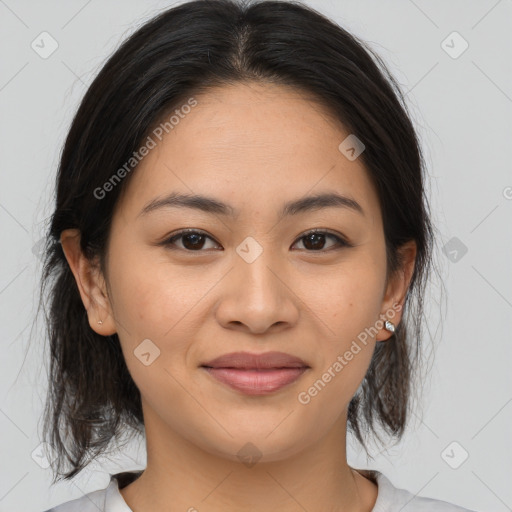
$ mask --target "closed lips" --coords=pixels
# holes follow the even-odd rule
[[[210,361],[201,364],[200,366],[212,368],[227,368],[243,370],[266,370],[270,369],[305,368],[310,367],[303,360],[293,355],[282,352],[268,352],[260,354],[256,354],[247,352],[235,352],[220,356]]]
[[[217,381],[235,391],[246,395],[261,396],[277,393],[300,378],[310,367],[302,359],[283,352],[268,352],[260,354],[245,352],[236,352],[227,354],[202,364],[201,367]]]

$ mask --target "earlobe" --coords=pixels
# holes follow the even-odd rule
[[[99,334],[106,336],[114,334],[116,330],[110,303],[106,289],[105,281],[102,275],[98,264],[90,260],[83,254],[80,243],[81,236],[79,229],[68,229],[61,233],[60,240],[62,248],[69,266],[74,276],[83,303],[88,315],[89,323],[92,329]]]
[[[406,296],[414,270],[417,251],[417,246],[415,241],[411,240],[402,245],[399,249],[399,257],[401,262],[401,266],[389,280],[383,302],[383,311],[381,315],[383,326],[376,338],[377,341],[386,341],[392,336],[402,318],[402,311]],[[389,320],[393,325],[386,326],[386,320]]]

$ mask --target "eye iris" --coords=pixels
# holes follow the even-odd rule
[[[325,243],[325,235],[320,233],[310,233],[304,237],[304,242],[305,240],[304,246],[309,249],[321,249]],[[312,244],[312,247],[308,247],[309,242],[313,243]]]
[[[183,246],[188,249],[201,249],[204,244],[204,240],[205,236],[201,234],[194,233],[185,234],[181,235],[182,237]]]

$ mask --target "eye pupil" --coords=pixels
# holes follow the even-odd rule
[[[310,233],[304,237],[306,242],[304,246],[309,249],[321,249],[325,243],[325,235],[320,233]],[[312,243],[312,247],[308,247],[308,246],[309,241],[310,242]]]
[[[204,235],[200,234],[192,233],[187,234],[182,235],[183,246],[189,249],[201,249],[204,244]]]

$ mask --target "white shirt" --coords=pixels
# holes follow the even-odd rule
[[[371,512],[476,512],[440,500],[416,496],[404,489],[396,488],[387,477],[378,471],[356,470],[372,480],[378,485],[378,494],[376,502]],[[141,471],[125,472],[111,476],[109,485],[105,488],[91,492],[79,498],[65,503],[50,509],[44,512],[133,512],[125,502],[119,490],[119,484],[118,477],[122,480],[121,489],[140,475]]]

